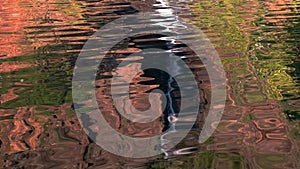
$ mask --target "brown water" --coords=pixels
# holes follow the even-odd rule
[[[253,0],[244,1],[240,0],[208,1],[199,0],[191,1],[129,1],[125,0],[107,1],[70,0],[58,1],[17,0],[13,1],[3,0],[0,6],[0,77],[1,81],[0,128],[0,164],[2,168],[204,168],[299,168],[300,124],[299,74],[300,26],[300,2],[295,0],[277,0],[265,2]],[[202,145],[198,145],[198,137],[209,100],[209,90],[208,77],[203,65],[180,44],[170,45],[170,41],[158,35],[136,37],[124,42],[121,48],[114,52],[113,56],[104,60],[96,85],[97,98],[107,120],[112,126],[127,135],[145,137],[162,133],[169,125],[165,119],[167,112],[161,112],[164,117],[146,125],[133,124],[125,120],[115,112],[108,91],[113,68],[119,63],[123,55],[134,53],[146,47],[158,47],[162,49],[177,51],[177,55],[185,58],[200,84],[202,112],[199,120],[186,138],[167,154],[147,159],[131,159],[119,157],[103,150],[89,139],[80,125],[72,106],[71,89],[71,82],[74,63],[85,41],[104,24],[124,15],[136,13],[140,11],[172,11],[174,15],[180,16],[199,27],[209,38],[216,48],[222,59],[227,77],[228,97],[223,118],[212,138]],[[168,88],[170,77],[162,72],[143,71],[132,82],[131,96],[136,107],[143,110],[149,106],[147,99],[149,91],[158,88],[170,92],[174,103],[178,101],[178,88]],[[129,72],[137,67],[125,67],[117,71]],[[161,24],[170,22],[168,16],[164,16]]]

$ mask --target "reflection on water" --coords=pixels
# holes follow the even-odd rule
[[[1,81],[0,116],[0,166],[6,168],[42,168],[46,166],[52,168],[213,168],[299,168],[300,124],[299,74],[300,26],[300,2],[293,0],[274,0],[266,2],[255,0],[242,1],[238,0],[214,1],[197,0],[193,1],[174,1],[170,0],[148,1],[125,0],[107,1],[72,0],[57,1],[19,0],[12,1],[4,0],[0,6],[0,47],[0,77]],[[174,127],[171,118],[177,107],[172,105],[164,112],[162,117],[146,125],[127,121],[116,112],[111,101],[109,84],[114,73],[127,73],[134,69],[141,69],[140,65],[129,65],[118,70],[113,70],[124,57],[146,47],[159,47],[167,51],[171,50],[184,60],[192,70],[200,84],[201,102],[201,112],[198,122],[182,142],[164,155],[146,159],[135,159],[121,158],[103,150],[89,139],[82,129],[74,112],[71,101],[71,81],[74,63],[79,52],[88,37],[104,24],[123,15],[135,13],[139,11],[153,11],[155,10],[162,16],[160,25],[167,29],[177,25],[176,16],[180,16],[193,23],[203,30],[215,46],[223,61],[227,76],[228,88],[228,98],[224,115],[213,137],[201,146],[197,141],[209,100],[209,86],[207,74],[203,66],[184,46],[173,39],[156,36],[138,36],[127,41],[109,57],[105,59],[99,76],[96,82],[96,90],[98,102],[106,119],[112,127],[127,135],[142,137],[152,136],[164,132],[169,126]],[[136,109],[145,110],[149,105],[148,99],[149,91],[159,88],[170,95],[171,103],[177,103],[180,97],[172,78],[162,72],[148,70],[138,73],[131,82],[131,98]],[[175,71],[177,67],[170,67]]]
[[[297,65],[299,54],[299,32],[297,28],[299,24],[298,3],[294,1],[283,1],[277,0],[268,2],[252,1],[244,1],[246,2],[231,0],[233,1],[219,1],[215,2],[203,1],[196,3],[192,7],[195,13],[200,16],[192,21],[203,29],[214,43],[220,54],[226,69],[228,80],[228,104],[221,122],[217,130],[213,139],[214,145],[210,146],[214,156],[211,160],[216,162],[215,166],[224,165],[240,168],[243,166],[246,168],[299,168],[298,161],[299,129],[297,125],[299,124],[299,113],[297,107],[297,100],[299,88],[298,85]],[[221,154],[226,154],[227,158],[233,155],[240,158],[238,166],[236,161],[224,162],[224,157],[217,157]]]

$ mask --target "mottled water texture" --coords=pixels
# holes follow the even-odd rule
[[[254,169],[299,168],[300,124],[300,84],[299,80],[300,70],[300,2],[296,0],[272,0],[268,1],[248,0],[179,0],[152,0],[148,1],[128,0],[65,0],[61,1],[47,0],[2,0],[0,7],[0,129],[0,168],[163,168],[187,168],[204,169],[215,168]],[[210,90],[209,77],[203,64],[187,46],[179,41],[159,35],[139,35],[125,39],[112,49],[100,65],[95,87],[98,103],[103,115],[113,128],[126,135],[137,137],[148,137],[162,133],[172,126],[167,117],[178,112],[181,95],[176,82],[165,72],[154,70],[141,71],[131,82],[130,93],[133,105],[139,110],[147,110],[150,105],[148,101],[149,92],[158,88],[169,94],[171,98],[166,110],[160,110],[161,117],[147,124],[134,123],[121,116],[115,109],[111,97],[110,88],[112,76],[117,73],[127,73],[141,69],[142,65],[132,64],[115,69],[128,56],[147,48],[155,47],[175,54],[188,65],[198,81],[201,105],[197,122],[183,141],[165,154],[145,159],[132,159],[116,156],[104,150],[92,141],[83,130],[74,111],[71,93],[71,84],[74,65],[80,51],[89,37],[105,24],[125,15],[149,11],[163,15],[158,26],[167,26],[177,23],[172,18],[178,16],[195,25],[203,31],[215,47],[221,58],[226,72],[227,82],[227,100],[223,117],[213,136],[203,144],[199,144],[198,137],[210,104]],[[138,62],[140,57],[130,58]],[[118,36],[117,32],[108,36]]]

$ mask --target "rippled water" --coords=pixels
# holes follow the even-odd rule
[[[296,0],[277,0],[269,1],[243,0],[206,1],[202,0],[184,1],[161,0],[157,1],[129,1],[125,0],[107,1],[73,0],[56,1],[18,0],[13,1],[3,0],[0,6],[0,77],[1,81],[0,118],[0,168],[204,168],[299,168],[300,124],[299,74],[300,52],[300,2]],[[107,121],[120,132],[130,136],[145,137],[156,135],[173,126],[167,118],[177,112],[176,104],[168,105],[166,111],[160,110],[163,117],[145,125],[130,123],[116,112],[110,97],[110,87],[111,76],[115,73],[129,73],[135,69],[139,69],[139,65],[128,65],[115,70],[116,66],[128,55],[148,47],[157,47],[167,52],[171,51],[188,63],[199,83],[199,90],[201,94],[201,114],[198,121],[189,134],[179,145],[160,156],[144,159],[121,158],[103,150],[88,137],[82,129],[73,110],[71,94],[71,81],[75,61],[83,45],[90,36],[105,24],[124,15],[137,13],[141,11],[155,11],[160,14],[161,20],[160,26],[168,29],[170,25],[177,25],[176,16],[179,16],[202,29],[214,45],[222,59],[227,77],[227,101],[223,118],[213,136],[205,144],[199,145],[197,140],[209,102],[210,93],[207,73],[201,62],[187,49],[185,45],[160,35],[140,35],[123,41],[102,63],[96,83],[96,90],[98,103]],[[149,108],[148,96],[150,91],[159,88],[170,96],[169,103],[176,103],[180,98],[178,89],[172,78],[163,72],[147,70],[135,76],[131,83],[131,96],[136,108],[142,110]]]

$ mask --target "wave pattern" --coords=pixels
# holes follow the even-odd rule
[[[66,0],[60,1],[46,0],[18,0],[12,1],[4,0],[0,6],[0,82],[1,86],[0,111],[0,168],[206,168],[299,168],[299,149],[300,145],[299,128],[299,65],[300,5],[298,1],[290,0],[275,0],[266,2],[254,0],[226,0],[222,1],[188,0],[175,1],[171,0],[144,1],[132,0],[99,1],[95,0]],[[118,157],[103,150],[88,138],[78,121],[71,102],[71,80],[75,60],[87,39],[104,24],[124,15],[136,13],[140,11],[155,11],[166,15],[161,17],[161,26],[169,25],[175,16],[179,16],[198,26],[209,38],[221,56],[227,76],[228,98],[223,118],[212,138],[202,145],[198,145],[198,138],[209,103],[210,91],[209,78],[203,65],[183,44],[177,43],[172,44],[169,39],[156,35],[135,37],[123,42],[120,48],[112,51],[113,55],[103,60],[96,83],[97,102],[109,124],[123,134],[138,137],[147,137],[162,133],[169,126],[166,112],[160,112],[163,117],[145,125],[128,122],[116,112],[110,97],[111,76],[115,73],[129,72],[134,69],[140,69],[139,65],[125,66],[118,70],[114,69],[125,56],[137,52],[146,47],[158,47],[166,51],[171,50],[184,60],[192,70],[200,84],[201,103],[202,107],[198,120],[194,127],[182,142],[164,155],[146,159],[131,159]],[[175,104],[180,99],[176,85],[165,73],[148,70],[140,73],[132,80],[130,88],[133,105],[140,110],[149,108],[148,97],[149,91],[159,88],[169,92]]]

